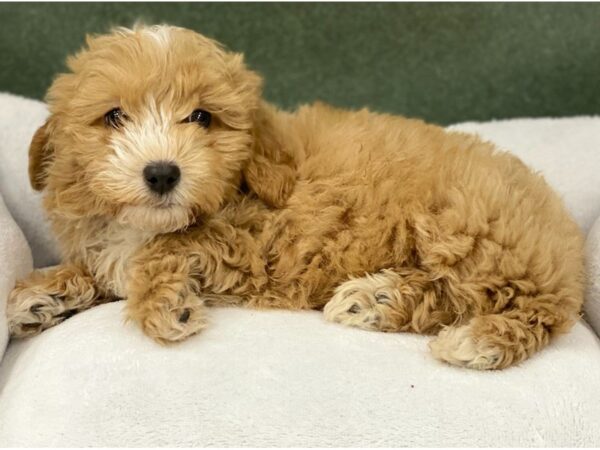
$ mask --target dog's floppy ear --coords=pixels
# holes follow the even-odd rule
[[[296,169],[294,159],[290,150],[291,142],[286,142],[284,137],[285,131],[283,124],[277,117],[277,112],[272,108],[263,105],[256,113],[254,118],[252,155],[245,168],[243,174],[247,185],[253,191],[267,204],[274,207],[282,207],[294,189],[296,178]]]
[[[40,191],[45,187],[47,174],[46,170],[48,165],[52,159],[53,154],[53,150],[49,140],[49,130],[50,132],[49,122],[47,122],[36,131],[32,139],[29,149],[29,176],[31,185],[34,190]]]

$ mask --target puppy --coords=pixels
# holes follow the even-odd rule
[[[567,332],[577,318],[583,299],[583,241],[579,230],[547,183],[514,157],[473,136],[452,132],[415,120],[365,111],[345,111],[317,103],[288,114],[261,100],[261,78],[245,66],[241,56],[192,31],[168,26],[141,26],[87,39],[87,48],[67,60],[70,71],[57,77],[48,92],[49,119],[34,135],[30,149],[29,175],[33,188],[44,191],[44,205],[63,252],[63,264],[36,272],[18,282],[9,299],[7,311],[12,337],[34,335],[93,305],[126,297],[126,314],[149,336],[162,343],[180,341],[205,327],[208,305],[236,305],[258,308],[323,309],[326,320],[369,330],[438,334],[429,344],[434,357],[452,364],[479,369],[501,369],[524,360],[548,344],[553,336]]]

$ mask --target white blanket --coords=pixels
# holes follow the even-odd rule
[[[135,325],[121,323],[122,302],[91,309],[30,340],[11,344],[0,369],[0,444],[8,446],[160,446],[277,447],[476,446],[597,446],[600,440],[600,347],[597,337],[582,323],[536,357],[515,368],[494,372],[479,372],[447,366],[429,357],[426,337],[409,334],[389,334],[363,331],[325,322],[319,312],[263,311],[212,309],[207,331],[177,346],[162,347],[145,337]]]
[[[16,280],[17,279],[26,275],[32,270],[32,256],[28,245],[23,234],[12,218],[5,205],[1,195],[0,196],[0,363],[8,341],[8,331],[5,316],[6,301],[9,293],[12,289]]]
[[[592,326],[600,336],[600,218],[598,218],[589,233],[586,243],[586,254],[588,281],[588,288],[586,293],[585,314],[585,318]]]
[[[548,349],[518,367],[499,372],[476,372],[451,367],[433,360],[427,350],[427,337],[405,334],[371,333],[326,323],[318,312],[254,311],[231,309],[211,309],[209,329],[179,345],[162,348],[143,336],[135,325],[123,323],[122,302],[96,307],[34,338],[11,343],[0,366],[0,446],[427,446],[596,446],[600,441],[600,341],[585,323],[579,322],[571,333],[556,340]],[[464,130],[477,132],[518,154],[524,161],[546,174],[586,233],[600,214],[600,185],[596,176],[600,168],[600,118],[521,120],[461,125]],[[39,196],[32,194],[25,176],[27,141],[46,116],[43,104],[0,93],[0,193],[31,244],[38,267],[55,260],[57,255],[39,207]],[[32,258],[17,228],[0,203],[0,307],[16,275],[30,270]],[[0,319],[0,345],[6,337],[5,323]]]
[[[41,194],[33,191],[29,183],[28,174],[28,148],[32,137],[37,128],[43,124],[47,114],[47,109],[44,103],[5,93],[0,93],[0,193],[13,217],[25,235],[31,247],[35,267],[42,267],[55,264],[59,261],[57,248],[50,232],[50,227],[44,219],[44,214],[41,205]]]

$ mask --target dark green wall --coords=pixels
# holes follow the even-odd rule
[[[266,77],[266,98],[286,107],[318,99],[346,107],[370,106],[375,109],[422,117],[440,123],[521,116],[559,116],[600,113],[600,4],[547,3],[427,4],[402,3],[304,4],[176,3],[4,4],[0,5],[0,90],[41,98],[55,73],[63,68],[64,56],[81,46],[85,33],[106,31],[111,25],[131,25],[138,17],[150,23],[164,22],[192,28],[218,39],[233,49],[245,52],[249,64]]]

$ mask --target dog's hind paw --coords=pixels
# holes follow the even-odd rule
[[[361,278],[352,279],[340,285],[336,290],[333,297],[324,307],[325,318],[330,321],[364,329],[382,331],[398,331],[404,320],[403,308],[401,304],[401,295],[396,287],[400,277],[392,271],[384,271],[379,273],[365,276]]]
[[[459,327],[446,327],[429,343],[429,347],[434,357],[453,365],[474,369],[485,370],[497,368],[501,355],[500,349],[484,345],[476,341],[472,334],[470,325],[464,325]]]

